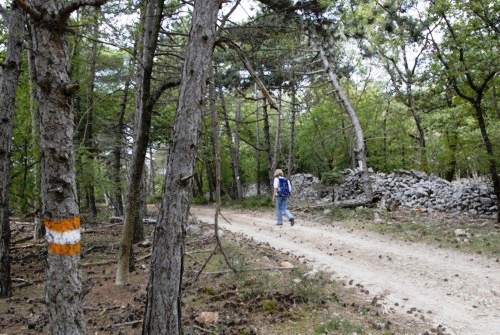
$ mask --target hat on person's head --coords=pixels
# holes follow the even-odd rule
[[[283,171],[280,169],[276,169],[274,175],[274,177],[283,176]]]

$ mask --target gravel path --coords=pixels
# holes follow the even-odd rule
[[[220,227],[270,245],[284,252],[289,252],[306,260],[311,267],[333,273],[335,278],[349,283],[361,289],[371,299],[376,298],[385,313],[399,313],[406,316],[412,315],[417,319],[429,321],[436,326],[443,325],[449,334],[469,335],[500,335],[500,263],[495,259],[482,256],[462,253],[423,244],[406,242],[378,234],[365,231],[348,230],[339,226],[326,226],[314,222],[301,220],[299,215],[294,228],[287,224],[282,227],[275,226],[274,212],[255,212],[223,209],[219,222]],[[195,206],[190,209],[192,214],[202,221],[214,222],[214,207]]]

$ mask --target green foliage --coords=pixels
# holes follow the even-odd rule
[[[316,279],[304,276],[294,271],[294,278],[301,278],[299,283],[294,282],[292,286],[292,290],[294,294],[298,300],[304,303],[318,304],[323,297],[322,292],[320,288],[323,282],[323,279]]]
[[[301,115],[298,121],[300,126],[297,135],[296,161],[300,168],[300,170],[309,171],[317,175],[326,170],[330,170],[333,168],[342,169],[349,166],[348,158],[349,152],[345,137],[350,138],[351,134],[349,130],[344,133],[341,129],[345,127],[346,122],[345,117],[334,102],[334,96],[329,99],[324,99],[309,111]]]
[[[342,172],[338,170],[335,170],[331,171],[327,171],[322,173],[321,176],[321,182],[325,185],[331,186],[340,184],[344,181],[344,176]]]
[[[359,334],[365,334],[365,328],[361,325],[354,325],[351,321],[341,318],[334,318],[334,319],[322,324],[317,326],[314,330],[315,334],[322,335],[332,334],[345,335],[349,335],[354,333]]]
[[[279,310],[279,306],[277,301],[273,299],[266,299],[261,301],[260,302],[260,306],[265,313],[270,314],[274,314],[278,312]]]

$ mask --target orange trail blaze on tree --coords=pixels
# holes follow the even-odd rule
[[[53,220],[46,218],[44,220],[44,224],[46,228],[46,238],[48,242],[48,249],[51,254],[71,256],[78,254],[81,250],[80,241],[80,217],[74,217],[65,219]]]

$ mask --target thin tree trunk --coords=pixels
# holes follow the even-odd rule
[[[446,129],[444,133],[450,154],[447,158],[446,166],[446,170],[444,172],[444,177],[446,180],[451,182],[454,178],[456,173],[457,167],[457,163],[458,137],[458,127],[456,118],[452,115],[453,122],[447,124]],[[451,96],[446,91],[446,100],[448,108],[453,108],[453,104]]]
[[[281,123],[282,101],[282,90],[280,86],[279,91],[279,95],[277,113],[277,118],[274,143],[274,148],[272,158],[272,163],[271,168],[269,172],[270,179],[270,183],[269,185],[272,190],[272,181],[274,176],[274,172],[278,167],[278,163],[281,146],[280,135],[281,137]]]
[[[318,46],[323,64],[326,70],[331,83],[341,102],[348,114],[354,127],[356,138],[357,139],[355,152],[357,161],[362,172],[362,180],[366,199],[369,200],[373,198],[373,194],[372,187],[369,175],[363,131],[356,113],[354,109],[347,98],[344,94],[338,81],[336,75],[331,68],[323,47],[318,44]]]
[[[220,212],[221,200],[221,153],[219,131],[219,120],[216,107],[216,93],[214,81],[215,79],[215,73],[214,66],[212,66],[211,76],[209,86],[209,103],[211,119],[213,145],[214,149],[215,175],[216,184],[215,191],[215,200],[216,206],[214,216],[215,236],[218,240],[218,220]],[[223,113],[226,119],[226,126],[227,130],[232,137],[229,126],[229,121],[227,117],[227,111]],[[225,111],[225,107],[222,90],[220,90],[221,101],[223,106],[221,110]],[[233,145],[230,136],[229,140],[231,144],[231,150]]]
[[[125,285],[128,281],[129,262],[134,234],[134,228],[136,224],[139,209],[138,204],[141,195],[140,191],[150,130],[154,102],[151,96],[151,84],[154,58],[163,10],[163,0],[149,0],[146,4],[146,10],[143,16],[144,21],[144,31],[142,37],[143,45],[139,52],[139,56],[142,60],[139,65],[137,85],[136,118],[136,133],[134,139],[134,144],[130,169],[129,186],[126,197],[125,216],[119,252],[115,281],[116,285]]]
[[[122,196],[121,162],[122,156],[123,137],[124,119],[128,98],[130,83],[130,78],[125,83],[122,100],[120,107],[120,111],[115,125],[114,134],[115,139],[114,140],[112,152],[113,156],[111,178],[113,182],[112,200],[115,216],[123,216],[124,210]]]
[[[389,112],[390,102],[388,102],[388,105],[386,111],[383,116],[383,152],[384,162],[383,164],[384,168],[384,172],[388,172],[388,140],[387,142],[388,135],[387,130],[388,132],[387,125],[388,116]]]
[[[207,132],[206,137],[207,139],[205,140],[207,144],[203,146],[203,149],[199,151],[202,158],[203,164],[201,175],[204,172],[206,176],[208,192],[208,201],[213,203],[214,199],[214,195],[216,186],[215,175],[215,164],[213,160],[214,155],[213,148],[209,143],[214,143],[211,132]]]
[[[149,179],[149,184],[147,190],[148,190],[148,194],[146,195],[154,195],[155,193],[155,186],[156,188],[155,180],[155,173],[154,154],[153,147],[149,145],[149,176],[148,181]]]
[[[40,116],[37,102],[36,81],[35,58],[33,52],[33,46],[34,42],[33,35],[33,25],[28,22],[29,36],[29,48],[27,49],[28,57],[28,68],[31,86],[30,93],[30,104],[32,127],[32,137],[36,143],[36,160],[40,158],[39,146],[40,132]],[[35,212],[34,219],[34,239],[37,240],[42,239],[45,235],[45,228],[41,219],[41,190],[41,169],[39,165],[37,165],[34,174],[34,183],[38,192],[38,197],[36,191],[34,196],[33,207]]]
[[[140,190],[140,196],[137,203],[137,207],[138,209],[134,229],[132,243],[136,243],[140,242],[144,240],[144,223],[143,225],[144,218],[147,212],[146,198],[147,196],[147,183],[146,170],[143,170],[143,172]],[[134,267],[129,265],[129,269]]]
[[[257,195],[260,196],[261,194],[261,180],[260,176],[261,170],[260,146],[260,136],[259,115],[259,102],[258,104],[259,99],[257,99],[257,88],[255,83],[254,86],[254,95],[256,103],[255,109],[256,117],[256,163],[257,161],[256,173]]]
[[[194,193],[194,197],[202,197],[203,195],[203,187],[202,172],[195,172],[195,177],[194,175],[195,181],[195,187],[193,193]]]
[[[19,79],[23,48],[23,42],[25,35],[25,12],[13,1],[10,13],[8,28],[7,53],[5,60],[4,66],[0,67],[0,298],[5,298],[11,296],[10,245],[11,236],[8,205],[9,197],[10,168],[12,141],[12,133],[17,87]]]
[[[181,287],[183,268],[184,236],[192,194],[194,171],[201,127],[201,117],[206,91],[206,84],[210,76],[210,67],[212,63],[212,55],[216,40],[216,31],[217,15],[220,2],[216,0],[195,0],[191,28],[188,41],[177,110],[172,137],[172,143],[168,157],[163,198],[154,238],[151,267],[143,326],[143,334],[163,334],[176,335],[182,333],[181,310]]]
[[[288,156],[287,169],[287,174],[289,179],[294,172],[294,166],[293,168],[294,162],[293,158],[294,156],[294,152],[295,130],[296,121],[297,107],[297,99],[296,88],[295,83],[293,83],[292,92],[292,104],[290,130],[290,139]]]
[[[96,66],[98,50],[97,49],[97,41],[98,23],[99,11],[96,10],[92,23],[91,32],[93,39],[90,52],[90,65],[86,101],[86,122],[84,132],[83,143],[85,150],[89,155],[88,159],[92,162],[87,168],[87,177],[85,181],[85,190],[87,207],[91,214],[92,222],[94,222],[97,215],[97,208],[95,194],[95,164],[92,163],[96,158],[97,150],[94,141],[94,95],[96,72]]]
[[[411,84],[408,83],[407,95],[408,97],[408,105],[415,122],[416,128],[417,126],[418,136],[419,153],[420,169],[423,171],[428,172],[428,165],[426,143],[425,136],[425,132],[423,127],[421,118],[417,111],[415,104],[415,99],[412,90]]]
[[[235,122],[235,127],[233,148],[234,172],[236,176],[236,183],[237,199],[239,200],[243,199],[243,189],[241,177],[240,158],[239,154],[240,150],[240,135],[241,113],[241,104],[238,104],[236,109]]]
[[[273,174],[274,172],[272,163],[271,146],[271,138],[270,131],[269,118],[267,108],[267,100],[263,99],[263,119],[264,127],[263,125],[264,141],[265,141],[264,146],[266,155],[267,169],[267,176],[266,185],[270,186],[273,179]]]
[[[237,155],[234,139],[236,135],[233,134],[228,113],[226,106],[223,89],[222,87],[219,87],[219,97],[221,108],[222,116],[223,116],[226,133],[228,139],[229,147],[229,151],[231,159],[232,186],[231,189],[231,197],[235,199],[239,199],[237,191],[237,181],[239,176],[236,172],[235,166],[237,165],[236,158],[237,160],[236,153]]]

